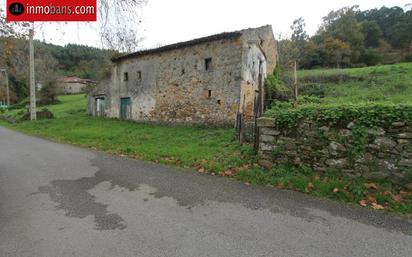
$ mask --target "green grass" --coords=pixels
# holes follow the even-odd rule
[[[308,168],[277,167],[270,170],[264,170],[257,163],[257,157],[249,145],[240,146],[235,139],[233,129],[217,129],[161,126],[111,119],[104,119],[87,116],[85,112],[86,101],[84,95],[60,96],[59,99],[62,103],[46,107],[55,114],[55,119],[30,122],[26,121],[13,124],[0,120],[1,125],[32,135],[45,137],[58,142],[68,143],[111,153],[154,162],[195,169],[200,172],[207,172],[213,174],[232,177],[244,182],[256,184],[267,185],[309,193],[316,196],[330,198],[346,202],[358,203],[360,200],[371,197],[384,206],[386,210],[409,215],[412,214],[412,192],[403,192],[401,202],[394,201],[392,196],[399,195],[404,189],[395,187],[387,183],[377,183],[378,190],[369,190],[362,179],[355,180],[341,177],[334,173],[318,174]],[[16,116],[19,110],[15,110],[6,114]],[[338,188],[338,192],[334,192],[335,188]],[[369,201],[369,205],[374,201]]]
[[[66,142],[113,153],[122,154],[146,160],[164,163],[173,163],[185,167],[202,167],[208,171],[218,173],[226,169],[246,164],[254,160],[249,147],[240,147],[234,139],[234,131],[230,129],[214,129],[179,127],[171,127],[145,124],[133,122],[90,117],[85,114],[85,97],[81,95],[59,97],[61,104],[47,106],[55,115],[55,119],[49,120],[39,120],[35,122],[23,122],[8,126],[28,134],[50,138],[59,142]]]
[[[298,76],[300,89],[302,95],[311,95],[323,96],[322,101],[325,103],[332,103],[336,104],[349,103],[374,102],[408,103],[412,103],[412,63],[402,63],[400,64],[375,66],[363,68],[341,69],[331,69],[303,70],[298,72]]]

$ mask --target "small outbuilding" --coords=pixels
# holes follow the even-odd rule
[[[76,77],[61,77],[56,80],[57,90],[59,94],[73,94],[84,93],[87,87],[90,86],[96,85],[96,82],[92,80],[88,79],[83,79]]]

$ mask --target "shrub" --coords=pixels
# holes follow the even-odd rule
[[[290,90],[283,81],[274,75],[268,75],[267,79],[265,81],[265,87],[266,93],[269,99],[282,100],[282,101],[286,100],[291,97],[290,96],[291,93]]]
[[[321,84],[307,84],[299,88],[299,93],[303,95],[312,96],[316,96],[320,98],[326,97],[325,96],[325,86]]]
[[[301,95],[299,96],[298,97],[298,103],[301,104],[309,104],[313,103],[314,104],[318,104],[322,103],[321,97],[320,99],[319,97],[312,95]]]
[[[57,97],[56,99],[57,93],[57,87],[56,82],[52,80],[53,81],[49,81],[41,88],[40,93],[40,105],[45,105],[56,104],[57,102]]]
[[[275,110],[274,109],[266,111],[266,116],[275,118],[278,126],[291,128],[297,126],[301,120],[310,120],[320,125],[341,126],[345,126],[350,122],[354,121],[359,126],[369,127],[382,126],[387,126],[396,121],[403,121],[412,124],[412,105],[381,103],[367,103],[369,104],[345,105],[317,104],[311,104],[300,106],[296,108],[290,107],[279,108]]]
[[[370,48],[366,50],[360,58],[361,62],[369,66],[371,66],[379,64],[382,60],[382,56],[377,49]]]
[[[352,63],[351,68],[363,68],[368,66],[364,63],[355,63],[357,64],[353,64]]]
[[[408,53],[410,54],[406,54],[403,59],[404,62],[412,62],[412,53]]]

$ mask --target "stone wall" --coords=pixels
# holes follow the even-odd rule
[[[240,90],[241,52],[242,45],[239,39],[217,41],[195,46],[138,58],[125,60],[118,64],[114,72],[116,75],[115,86],[119,90],[117,100],[121,97],[131,97],[132,107],[132,119],[137,120],[187,122],[185,123],[206,121],[221,123],[227,122],[234,124]],[[207,58],[211,59],[210,67],[206,71],[205,62]],[[128,81],[123,81],[124,72],[128,73]],[[141,78],[137,77],[139,71]],[[116,107],[116,101],[112,106]]]
[[[271,27],[267,26],[261,28],[243,30],[237,37],[222,38],[175,48],[166,51],[152,52],[119,60],[114,63],[110,83],[101,83],[89,96],[88,112],[94,116],[94,101],[96,97],[105,97],[105,117],[119,118],[121,98],[130,98],[131,105],[130,118],[137,121],[194,124],[204,124],[218,126],[234,126],[237,112],[245,113],[246,119],[254,117],[254,104],[259,83],[263,81],[267,72],[267,64],[272,70],[276,62],[276,45]],[[271,52],[264,52],[264,48]]]
[[[396,184],[404,184],[412,182],[412,127],[408,126],[403,122],[395,122],[387,127],[364,129],[363,142],[359,149],[354,123],[344,124],[340,127],[318,126],[308,121],[300,123],[298,127],[291,129],[281,129],[277,127],[274,119],[268,118],[259,118],[258,125],[260,133],[259,152],[261,165],[268,167],[275,165],[284,164],[300,166],[305,165],[309,166],[320,172],[330,169],[337,170],[348,176],[355,177],[361,177],[371,180],[387,179]]]
[[[87,86],[87,84],[81,83],[73,83],[63,82],[59,82],[57,85],[58,93],[61,94],[76,94],[84,92],[84,91]]]

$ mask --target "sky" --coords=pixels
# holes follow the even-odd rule
[[[140,45],[141,48],[151,48],[167,44],[183,41],[227,31],[233,31],[253,27],[257,27],[268,24],[272,25],[275,35],[290,35],[290,26],[296,18],[303,17],[306,22],[306,28],[309,35],[313,35],[321,23],[323,18],[331,11],[347,6],[359,5],[361,10],[374,8],[398,6],[403,7],[407,4],[412,3],[412,0],[301,0],[286,0],[282,1],[270,0],[149,0],[148,4],[135,12],[143,18],[139,36],[144,38]],[[73,43],[102,47],[95,24],[75,23],[61,24],[46,24],[34,35],[37,39],[56,44],[62,45]],[[0,0],[1,5],[5,6],[5,0]]]

